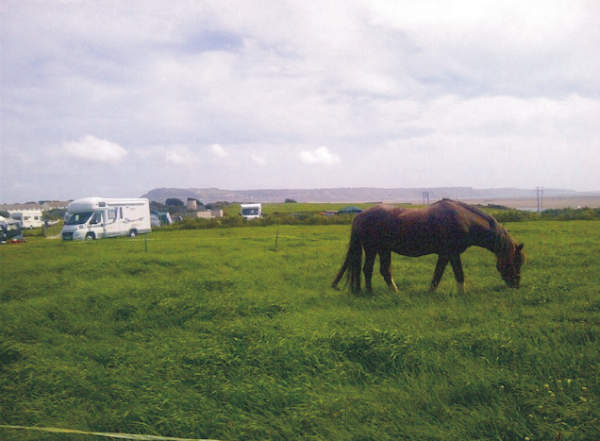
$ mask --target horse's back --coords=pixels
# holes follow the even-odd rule
[[[358,215],[355,220],[354,227],[361,237],[361,241],[364,245],[381,248],[386,247],[404,255],[417,256],[434,253],[444,253],[461,252],[470,245],[470,238],[471,228],[478,223],[488,224],[484,213],[479,214],[477,209],[472,209],[465,204],[448,199],[444,199],[426,207],[420,208],[402,208],[384,205],[379,205],[371,208]]]
[[[404,255],[416,256],[436,252],[431,242],[432,232],[427,221],[427,209],[421,209],[403,208],[384,205],[379,205],[369,209],[358,215],[355,219],[353,228],[358,233],[365,248],[389,249]]]

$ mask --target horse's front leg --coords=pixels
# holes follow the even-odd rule
[[[439,255],[433,277],[430,287],[430,292],[435,291],[439,284],[449,260],[448,256]]]
[[[464,294],[464,275],[461,260],[459,254],[455,254],[450,256],[450,262],[452,266],[455,277],[457,284],[459,294]]]

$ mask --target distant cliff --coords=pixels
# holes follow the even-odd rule
[[[536,189],[501,188],[493,189],[479,189],[468,187],[410,188],[366,188],[291,189],[232,190],[212,188],[159,188],[151,190],[142,196],[158,202],[163,202],[168,198],[177,198],[184,200],[189,197],[194,198],[206,203],[221,201],[234,202],[282,202],[286,199],[292,199],[301,202],[423,202],[423,192],[428,192],[431,202],[445,197],[466,200],[522,199],[536,199]],[[544,198],[557,197],[573,197],[589,195],[600,196],[600,192],[577,192],[572,190],[558,189],[544,189]]]

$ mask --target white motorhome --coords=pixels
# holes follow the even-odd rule
[[[42,210],[36,209],[21,209],[17,210],[8,210],[11,219],[18,220],[22,229],[27,229],[38,228],[43,225],[42,214]]]
[[[250,219],[260,218],[262,215],[262,204],[258,203],[254,203],[252,204],[240,204],[240,213],[243,218]]]
[[[75,200],[68,205],[63,229],[61,234],[63,240],[93,240],[107,237],[124,236],[134,237],[141,233],[147,233],[151,231],[149,203],[148,199],[142,198],[122,199],[94,197]]]

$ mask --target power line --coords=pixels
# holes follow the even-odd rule
[[[544,187],[539,186],[537,187],[536,188],[536,194],[537,208],[537,212],[538,214],[542,212],[543,210]]]

